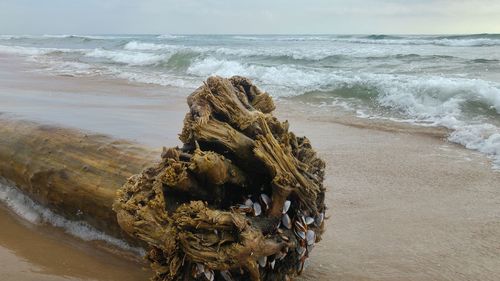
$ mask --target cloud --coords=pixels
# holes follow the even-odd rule
[[[30,33],[34,34],[63,33],[245,33],[463,33],[500,32],[500,1],[490,0],[459,1],[455,0],[348,0],[279,0],[269,1],[259,0],[247,1],[213,0],[85,0],[66,1],[62,0],[1,0],[0,5],[0,33]]]

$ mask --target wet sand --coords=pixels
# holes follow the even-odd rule
[[[50,226],[34,225],[24,221],[0,205],[0,281],[23,281],[31,280],[35,281],[82,280],[109,280],[124,281],[147,280],[149,273],[141,268],[147,266],[139,261],[126,257],[113,254],[103,249],[97,243],[85,243],[65,233],[60,229]]]
[[[500,172],[491,171],[489,161],[484,156],[443,141],[443,132],[435,129],[426,130],[387,123],[382,124],[348,117],[335,117],[304,114],[299,105],[279,101],[277,117],[290,120],[291,129],[299,135],[307,135],[327,163],[327,176],[328,228],[323,240],[316,248],[307,271],[299,280],[497,280],[500,275]],[[0,57],[0,111],[23,118],[73,127],[139,141],[154,147],[177,145],[176,135],[180,130],[186,107],[184,100],[189,91],[148,85],[132,84],[118,80],[64,77],[50,77],[25,72],[30,66],[10,57]],[[60,236],[55,229],[44,230],[24,224],[3,210],[0,214],[0,276],[9,276],[10,280],[121,280],[145,280],[147,275],[140,270],[141,265],[103,251],[93,245],[68,236]],[[18,250],[20,244],[29,249],[45,248],[35,255]]]
[[[451,280],[497,280],[500,275],[500,173],[491,171],[489,161],[479,154],[468,151],[454,144],[445,143],[442,139],[425,135],[406,134],[354,128],[327,122],[316,122],[290,116],[291,129],[300,134],[307,134],[327,163],[327,178],[329,211],[328,230],[317,247],[304,280]]]
[[[177,138],[177,134],[181,131],[184,117],[188,107],[185,102],[186,90],[159,87],[154,85],[132,84],[124,80],[97,78],[79,78],[64,76],[48,76],[35,71],[31,63],[26,62],[20,58],[0,54],[0,114],[4,113],[10,117],[15,117],[68,127],[80,129],[91,132],[102,133],[139,142],[156,147],[163,145],[174,145],[180,143]]]

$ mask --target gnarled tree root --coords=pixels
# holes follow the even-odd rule
[[[187,99],[191,110],[186,116],[180,139],[185,145],[181,148],[164,149],[161,162],[132,177],[118,192],[113,208],[117,214],[118,221],[123,230],[147,243],[150,247],[147,257],[155,274],[153,280],[286,280],[301,273],[305,262],[324,231],[324,162],[317,157],[307,138],[299,137],[288,131],[288,122],[281,123],[271,114],[275,107],[271,97],[257,88],[248,79],[236,76],[229,79],[211,77]]]

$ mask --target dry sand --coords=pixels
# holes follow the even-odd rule
[[[291,122],[291,128],[299,135],[307,135],[327,163],[328,211],[328,228],[323,240],[316,248],[307,271],[299,280],[430,280],[499,280],[500,272],[500,172],[491,171],[489,161],[483,156],[444,141],[440,130],[423,130],[407,127],[376,124],[347,117],[335,118],[304,115],[298,106],[281,101],[276,115]],[[186,107],[184,103],[185,91],[146,85],[131,84],[117,80],[62,77],[49,77],[24,72],[30,67],[11,57],[0,57],[0,112],[12,112],[22,117],[69,126],[136,140],[154,146],[177,144],[175,136],[179,131]],[[0,276],[8,276],[9,280],[119,280],[145,280],[140,263],[128,261],[100,250],[89,243],[64,235],[53,229],[41,230],[37,227],[27,227],[4,211],[0,215]]]

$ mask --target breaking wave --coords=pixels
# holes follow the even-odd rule
[[[452,130],[449,140],[485,154],[492,158],[493,168],[500,169],[500,84],[477,79],[473,79],[433,77],[418,77],[410,76],[365,74],[353,77],[342,75],[331,76],[327,85],[319,86],[317,91],[299,95],[296,99],[306,102],[313,100],[315,104],[324,106],[326,104],[336,105],[339,101],[349,105],[354,109],[362,108],[363,112],[369,112],[369,114],[362,114],[363,117],[392,117],[403,121],[426,126],[442,126]]]
[[[143,43],[142,42],[134,41],[129,41],[124,47],[124,49],[129,50],[150,50],[154,51],[161,50],[171,50],[176,48],[175,46],[166,44]]]
[[[189,88],[195,87],[209,75],[246,75],[277,97],[324,105],[345,104],[369,113],[373,116],[382,116],[410,121],[431,126],[444,126],[452,130],[450,140],[492,156],[499,166],[497,131],[500,126],[500,51],[500,34],[484,34],[437,36],[420,35],[416,36],[375,34],[367,35],[164,35],[88,35],[0,36],[0,53],[22,55],[41,63],[45,66],[44,70],[57,74],[73,75],[109,75],[137,82]]]
[[[118,51],[113,51],[101,49],[96,49],[85,54],[85,56],[89,57],[98,58],[103,58],[111,60],[112,62],[124,64],[140,66],[153,65],[158,63],[168,58],[168,56],[163,54],[157,54],[136,52]]]
[[[332,71],[328,72],[304,69],[288,66],[274,66],[270,67],[244,64],[232,61],[207,58],[197,62],[188,68],[188,73],[202,77],[210,75],[230,76],[235,75],[244,75],[252,78],[276,95],[283,97],[296,96],[294,100],[300,100],[303,95],[306,101],[311,98],[309,92],[314,91],[324,98],[316,99],[317,105],[340,100],[348,101],[355,104],[363,104],[367,107],[376,108],[371,113],[383,116],[389,114],[414,123],[429,126],[443,126],[452,130],[449,140],[463,145],[468,148],[480,151],[492,157],[496,168],[500,168],[500,129],[498,120],[500,116],[500,84],[479,79],[457,78],[446,78],[439,76],[422,76],[364,73],[356,73],[341,71]]]
[[[37,55],[46,55],[51,53],[64,52],[73,52],[74,50],[58,48],[42,48],[30,47],[16,46],[12,46],[0,45],[0,53],[18,55],[36,56]]]

